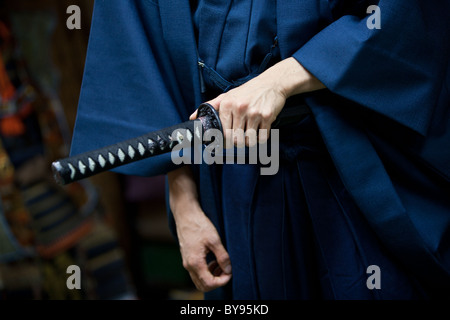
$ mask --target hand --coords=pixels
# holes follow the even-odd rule
[[[320,89],[325,87],[322,83],[299,64],[294,58],[288,58],[276,64],[258,76],[252,79],[240,86],[220,95],[213,100],[207,101],[217,110],[218,110],[225,136],[226,148],[233,146],[244,147],[244,141],[246,146],[254,146],[257,142],[263,143],[268,139],[271,125],[281,111],[285,104],[287,98],[293,95],[301,93]],[[190,116],[191,121],[197,117],[197,111]],[[258,141],[255,140],[258,135]]]
[[[200,208],[193,212],[191,207],[190,212],[185,212],[189,218],[176,221],[177,231],[184,268],[189,272],[191,278],[197,289],[201,291],[205,292],[215,289],[228,283],[232,276],[231,269],[230,258],[221,241],[216,229]],[[216,259],[207,264],[206,257],[210,251],[215,255]]]
[[[187,269],[193,282],[198,289],[204,292],[206,292],[227,284],[231,278],[231,266],[229,256],[222,243],[218,233],[214,226],[204,213],[199,204],[196,190],[196,186],[190,170],[189,166],[185,166],[168,173],[170,207],[173,213],[183,262],[183,266]],[[207,264],[206,256],[210,251],[217,259]]]
[[[248,146],[254,146],[257,142],[257,135],[259,138],[259,142],[263,143],[267,140],[271,125],[284,106],[286,98],[266,77],[257,77],[240,86],[220,95],[214,99],[208,102],[218,111],[224,132],[225,143],[225,147],[229,148],[235,145],[239,147]]]

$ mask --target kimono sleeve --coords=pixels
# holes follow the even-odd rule
[[[312,38],[293,55],[301,64],[325,84],[330,91],[383,115],[423,135],[427,133],[436,103],[442,89],[450,50],[449,34],[450,24],[448,17],[449,3],[434,1],[404,0],[388,1],[380,0],[378,5],[358,15],[352,14],[343,14]],[[378,26],[373,24],[380,17]],[[338,1],[329,1],[331,4]]]
[[[183,98],[171,64],[163,36],[158,5],[148,0],[115,0],[101,1],[95,2],[84,72],[71,148],[71,155],[77,154],[102,147],[185,121],[193,110],[189,110]],[[113,170],[125,174],[144,176],[163,174],[174,168],[169,154],[165,154],[123,166]]]

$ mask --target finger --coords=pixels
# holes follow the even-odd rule
[[[246,121],[245,116],[242,115],[238,113],[233,113],[233,128],[232,126],[233,132],[232,130],[233,141],[234,145],[239,148],[243,148],[245,145],[245,127]]]
[[[245,133],[245,142],[246,146],[251,147],[253,147],[257,144],[258,134],[257,135],[258,130],[252,129],[247,129]]]
[[[220,95],[215,98],[204,103],[210,104],[214,109],[219,110],[220,101],[222,100],[222,95]],[[198,109],[197,109],[190,115],[189,120],[194,120],[197,118],[198,114]]]
[[[223,94],[219,95],[215,98],[206,102],[207,103],[211,105],[212,107],[218,111],[219,111],[220,105],[223,98]]]
[[[232,109],[232,105],[226,101],[222,101],[220,104],[219,109],[219,115],[222,126],[225,139],[225,148],[227,149],[232,148],[234,144],[233,137],[233,132],[232,128],[233,124],[233,119],[231,111]]]
[[[219,237],[213,239],[211,239],[207,245],[207,246],[215,256],[218,264],[222,270],[225,274],[231,274],[232,271],[230,258],[228,253],[221,242]]]
[[[195,120],[197,118],[198,110],[197,108],[194,112],[194,113],[191,114],[189,118],[189,120]]]
[[[231,274],[227,274],[221,271],[217,276],[213,275],[206,264],[206,260],[199,268],[190,270],[189,272],[194,283],[198,289],[204,292],[210,291],[219,287],[223,286],[228,283],[231,278]]]
[[[269,138],[270,134],[271,122],[268,122],[263,120],[258,131],[258,143],[262,144],[267,142],[267,141]]]
[[[212,275],[215,276],[220,276],[223,272],[223,271],[220,267],[216,260],[213,260],[208,264],[208,268]]]
[[[260,118],[256,118],[252,117],[254,118],[249,118],[247,121],[245,135],[245,142],[248,147],[251,147],[257,144],[257,134],[260,121]]]

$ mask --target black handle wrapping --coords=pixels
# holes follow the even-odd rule
[[[178,144],[185,139],[191,142],[195,136],[200,136],[199,127],[202,131],[202,135],[206,130],[214,128],[223,131],[217,111],[211,105],[204,103],[199,106],[197,119],[185,122],[140,136],[95,150],[86,152],[81,154],[58,160],[52,163],[52,170],[54,178],[58,184],[64,185],[126,164],[169,152]],[[174,140],[171,134],[177,130],[182,131],[184,129],[187,136],[177,133]]]

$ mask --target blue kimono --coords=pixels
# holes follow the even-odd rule
[[[274,176],[260,176],[258,165],[193,165],[202,207],[217,228],[230,255],[234,272],[230,284],[207,294],[209,298],[256,299],[398,299],[437,298],[448,294],[450,287],[450,42],[449,3],[410,1],[379,1],[381,29],[367,27],[367,8],[374,2],[337,0],[333,1],[302,0],[268,1],[257,8],[253,1],[237,2],[192,1],[110,0],[96,1],[71,153],[75,154],[123,140],[184,121],[205,99],[251,78],[276,61],[292,56],[326,85],[326,89],[295,97],[308,105],[310,113],[297,122],[280,128],[280,169]],[[166,173],[176,167],[168,154],[120,167],[117,172],[134,175],[154,175]],[[232,34],[243,31],[232,21],[243,21],[247,30],[237,37],[245,37],[249,46],[243,50]],[[373,265],[379,267],[381,288],[372,288],[369,283]],[[253,21],[264,22],[264,29],[246,19],[246,15]],[[227,81],[215,81],[211,74],[219,75]],[[199,68],[199,60],[210,69]],[[211,26],[209,39],[207,30],[208,22]]]

